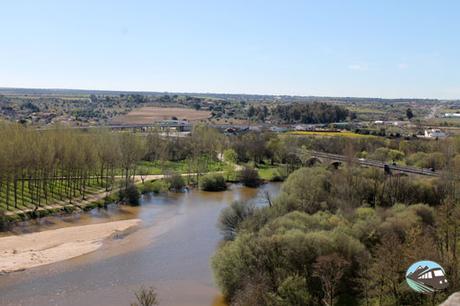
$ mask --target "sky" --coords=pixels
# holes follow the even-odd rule
[[[460,1],[390,0],[381,1],[335,0],[283,0],[208,0],[151,0],[109,1],[99,0],[85,1],[12,0],[0,2],[0,87],[57,88],[186,92],[267,94],[285,95],[460,99]]]

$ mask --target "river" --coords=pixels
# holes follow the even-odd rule
[[[210,266],[210,258],[222,237],[216,227],[220,211],[231,202],[237,200],[248,200],[255,201],[257,205],[266,205],[266,192],[273,196],[279,192],[280,183],[268,183],[257,189],[246,188],[239,185],[232,185],[228,191],[214,193],[194,190],[187,193],[143,196],[140,207],[130,207],[113,205],[107,209],[96,209],[90,212],[64,217],[48,217],[16,227],[13,232],[17,234],[71,226],[83,225],[118,220],[138,218],[142,220],[141,228],[127,236],[108,241],[97,251],[68,260],[23,271],[0,276],[0,305],[48,306],[53,305],[115,305],[126,306],[135,301],[133,292],[142,286],[146,287],[155,286],[162,306],[209,306],[223,305],[219,292],[214,283]]]

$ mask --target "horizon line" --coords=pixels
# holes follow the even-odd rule
[[[456,99],[450,99],[426,97],[421,98],[411,97],[406,97],[388,98],[373,96],[349,96],[309,95],[287,94],[272,94],[250,93],[235,93],[215,92],[171,91],[140,90],[103,89],[85,88],[74,88],[52,87],[4,87],[0,86],[0,92],[6,90],[31,90],[70,91],[85,91],[123,93],[138,93],[161,94],[161,93],[168,94],[172,94],[213,95],[253,96],[282,97],[314,98],[328,98],[345,99],[349,98],[360,99],[368,99],[391,100],[426,100],[449,101],[460,101],[460,98]]]

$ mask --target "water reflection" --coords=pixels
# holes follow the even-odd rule
[[[112,205],[105,209],[96,209],[86,213],[63,217],[48,217],[41,220],[23,224],[14,229],[13,233],[20,233],[134,218],[139,218],[143,221],[142,228],[121,240],[110,241],[97,251],[74,259],[13,274],[0,276],[0,305],[129,305],[133,300],[133,292],[142,285],[156,287],[161,300],[161,305],[224,305],[213,282],[209,259],[221,238],[216,226],[220,210],[231,202],[237,200],[254,200],[257,205],[266,205],[266,190],[273,196],[279,192],[280,184],[267,184],[258,189],[249,189],[235,184],[228,191],[214,193],[194,190],[187,193],[149,196],[142,197],[140,207],[131,207]]]

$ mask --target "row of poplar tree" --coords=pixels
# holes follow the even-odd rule
[[[37,208],[48,203],[57,201],[70,202],[77,197],[85,198],[91,190],[104,188],[109,191],[113,186],[117,176],[121,177],[118,181],[127,183],[130,177],[134,174],[137,162],[144,154],[143,141],[140,136],[129,133],[114,133],[107,130],[99,130],[92,132],[61,128],[49,130],[39,130],[28,128],[15,124],[5,123],[0,128],[0,138],[2,142],[0,149],[0,210],[18,208]]]

